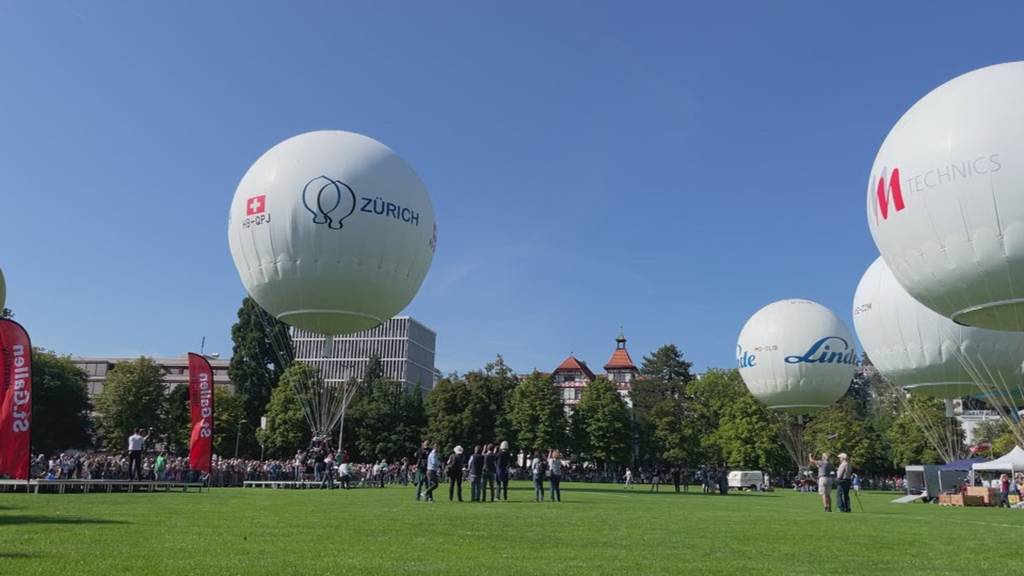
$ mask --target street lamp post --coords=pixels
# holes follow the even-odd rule
[[[235,445],[234,458],[238,459],[239,445],[241,430],[243,424],[247,423],[247,420],[243,419],[239,421],[236,434],[236,441]]]

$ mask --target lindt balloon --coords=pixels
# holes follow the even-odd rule
[[[837,315],[827,308],[815,302],[799,299],[790,299],[772,303],[757,311],[745,324],[740,334],[737,346],[737,360],[741,376],[750,392],[770,409],[796,414],[809,414],[825,408],[840,399],[848,388],[854,373],[857,357],[854,343],[849,331]]]
[[[883,260],[879,257],[865,272],[857,288],[853,305],[853,317],[856,333],[873,365],[892,383],[916,394],[948,399],[981,395],[983,390],[964,366],[964,362],[977,364],[980,371],[1016,381],[1021,378],[1021,364],[1024,360],[1024,334],[980,329],[961,326],[927,308],[910,296],[897,281]]]
[[[912,106],[898,121],[882,143],[872,168],[867,191],[867,215],[871,234],[893,274],[910,295],[929,308],[961,324],[990,329],[1024,331],[1024,105],[1024,62],[1011,62],[974,70],[939,86]]]
[[[262,308],[285,323],[321,334],[336,335],[372,328],[401,311],[416,294],[432,262],[436,244],[435,216],[427,190],[412,168],[388,147],[369,137],[345,131],[315,131],[295,136],[272,147],[249,168],[236,189],[230,210],[228,233],[231,253],[245,288]]]

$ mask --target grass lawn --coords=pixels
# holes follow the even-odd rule
[[[535,504],[531,486],[516,482],[508,503],[449,504],[446,493],[434,504],[415,502],[412,488],[356,489],[350,491],[217,489],[209,493],[48,495],[0,494],[0,574],[147,575],[429,574],[489,576],[497,574],[741,574],[745,575],[908,574],[1024,573],[1024,511],[889,504],[894,494],[862,494],[865,513],[844,514],[821,512],[817,495],[790,492],[704,496],[698,492],[649,494],[641,487],[628,492],[616,485],[564,484],[562,503]]]

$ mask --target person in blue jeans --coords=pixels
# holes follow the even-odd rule
[[[533,481],[535,488],[535,500],[539,502],[544,502],[544,480],[547,469],[547,464],[541,451],[537,449],[531,468]]]
[[[478,502],[482,500],[482,483],[484,467],[484,458],[482,454],[482,447],[478,445],[474,447],[474,452],[470,457],[467,466],[469,473],[469,477],[471,488],[471,502]]]
[[[560,502],[560,484],[562,473],[562,464],[560,451],[554,448],[551,452],[548,464],[550,471],[550,481],[551,501],[556,502]]]

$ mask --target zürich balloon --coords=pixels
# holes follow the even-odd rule
[[[740,334],[737,346],[737,360],[741,376],[750,392],[770,409],[796,414],[809,414],[829,406],[841,398],[848,388],[854,373],[857,357],[854,342],[848,329],[835,313],[818,303],[800,299],[790,299],[772,303],[757,311],[745,324]]]
[[[882,255],[897,280],[917,301],[960,324],[990,329],[1024,331],[1024,101],[1024,62],[1011,62],[978,69],[948,81],[919,100],[895,124],[880,147],[870,174],[867,193],[867,214],[870,231]]]
[[[401,311],[414,298],[432,262],[436,243],[436,226],[433,208],[426,188],[410,166],[389,148],[370,137],[343,131],[316,131],[295,136],[272,147],[249,168],[236,189],[230,210],[228,235],[232,256],[245,288],[259,305],[282,322],[320,334],[337,335],[372,328]]]
[[[1024,359],[1024,334],[959,326],[913,299],[896,280],[883,260],[879,257],[867,270],[858,285],[853,304],[853,320],[858,337],[873,365],[892,383],[913,393],[945,399],[984,395],[983,391],[964,367],[962,360],[977,363],[980,371],[1019,380],[1021,376],[1021,364]]]

